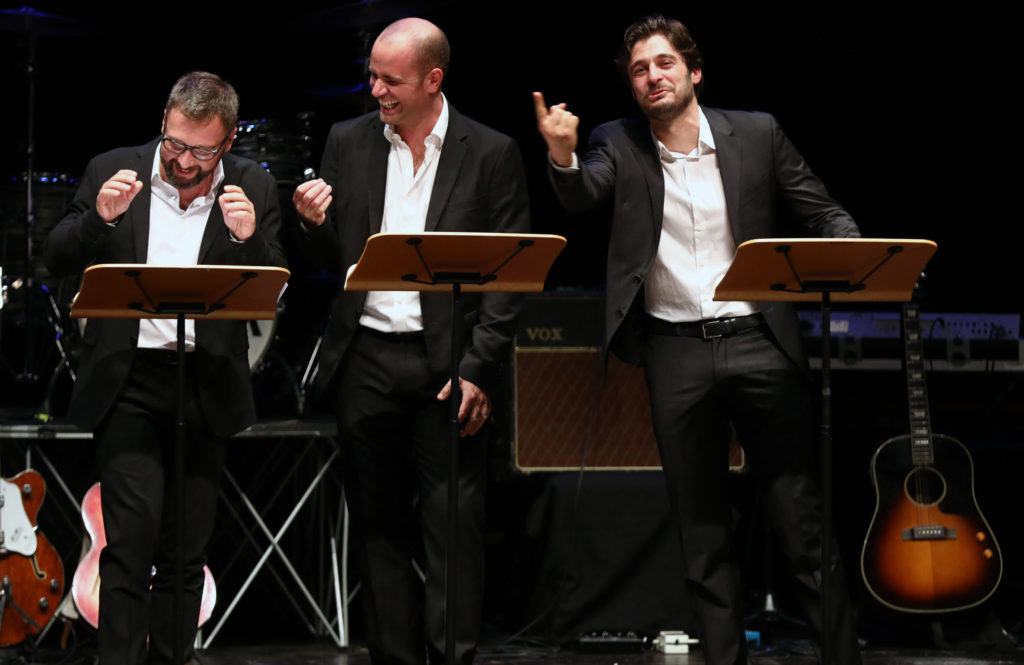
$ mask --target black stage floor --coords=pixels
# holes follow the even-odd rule
[[[482,647],[475,661],[477,665],[502,665],[506,663],[556,665],[701,665],[705,662],[699,649],[687,654],[665,654],[648,647],[628,652],[583,652],[568,648],[534,646],[523,644],[496,643]],[[324,640],[312,639],[306,642],[259,645],[218,645],[196,653],[191,665],[369,665],[370,660],[365,648],[355,646],[342,650]],[[1024,648],[1009,652],[990,650],[903,648],[865,648],[862,652],[864,665],[996,665],[1024,663]],[[76,649],[41,648],[30,653],[14,648],[0,650],[0,662],[4,665],[95,665],[94,644],[85,644]],[[814,665],[816,661],[808,641],[795,641],[769,648],[752,650],[752,665]]]
[[[578,653],[570,650],[503,646],[482,649],[476,660],[477,665],[500,665],[504,663],[558,665],[700,665],[705,662],[698,650],[688,654],[665,654],[652,650],[646,650],[636,653]],[[355,648],[346,654],[328,645],[244,647],[225,647],[213,648],[199,655],[199,665],[367,665],[371,662],[365,650]],[[863,652],[864,665],[997,665],[1005,663],[1024,663],[1024,650],[1011,653],[975,652],[948,650],[912,650],[868,649]],[[756,652],[752,655],[753,665],[812,665],[817,661],[804,644],[795,649],[775,649]]]

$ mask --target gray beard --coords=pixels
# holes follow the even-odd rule
[[[175,174],[174,167],[178,160],[174,159],[164,160],[161,155],[161,161],[163,168],[164,179],[171,185],[177,189],[182,190],[190,189],[200,184],[203,180],[211,175],[213,170],[205,171],[200,166],[194,176],[184,179]]]

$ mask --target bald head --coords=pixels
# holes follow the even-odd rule
[[[450,59],[450,49],[447,38],[441,30],[431,22],[418,18],[399,19],[385,28],[377,38],[375,45],[386,45],[392,48],[407,49],[414,54],[423,74],[435,68],[442,70],[442,75],[446,75]]]

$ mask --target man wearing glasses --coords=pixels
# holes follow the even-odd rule
[[[213,74],[197,72],[183,76],[173,87],[164,112],[161,136],[140,147],[116,149],[92,159],[66,217],[50,233],[44,253],[47,266],[54,275],[78,275],[89,265],[105,263],[143,263],[176,266],[201,264],[283,266],[287,264],[277,237],[281,219],[275,180],[253,161],[229,155],[237,120],[238,98],[232,86]],[[100,560],[99,659],[103,665],[172,662],[174,538],[177,508],[173,503],[172,455],[176,417],[176,321],[172,319],[90,319],[85,328],[68,418],[80,428],[94,431],[102,493],[102,507],[107,543]],[[195,637],[204,578],[205,548],[211,534],[227,439],[255,421],[243,321],[187,320],[186,325],[186,464],[184,520],[185,634],[181,637],[186,655]]]

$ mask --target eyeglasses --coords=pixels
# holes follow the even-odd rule
[[[213,159],[230,137],[230,133],[217,147],[213,149],[188,145],[165,135],[162,138],[162,145],[169,151],[177,155],[181,155],[188,149],[195,159],[201,161],[208,161]]]

